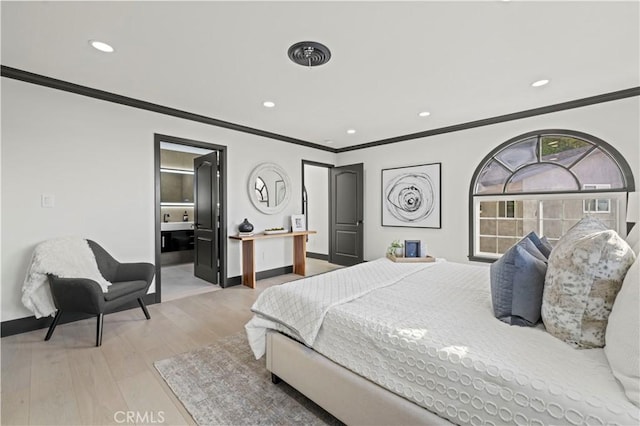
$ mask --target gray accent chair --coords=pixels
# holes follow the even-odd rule
[[[58,323],[63,312],[78,312],[97,315],[97,325],[96,346],[101,346],[104,314],[112,311],[121,306],[137,299],[138,303],[142,309],[147,320],[150,320],[150,316],[143,299],[149,288],[155,273],[155,266],[149,263],[121,263],[116,260],[99,245],[92,240],[87,241],[96,259],[98,268],[104,278],[113,284],[108,288],[108,292],[104,293],[98,283],[90,279],[82,278],[62,278],[55,275],[49,275],[49,283],[54,303],[57,309],[54,319],[48,330],[45,341],[50,339]]]

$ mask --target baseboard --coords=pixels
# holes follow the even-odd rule
[[[317,259],[325,261],[328,261],[329,257],[327,254],[322,254],[310,252],[307,252],[305,257]]]
[[[5,337],[45,328],[48,328],[53,320],[53,317],[48,317],[37,319],[33,316],[2,322],[0,326],[0,333],[1,337]],[[95,315],[80,313],[68,312],[64,312],[58,324],[58,325],[77,321],[84,319],[95,317]],[[140,309],[139,305],[136,300],[115,309],[114,312],[136,308]],[[156,303],[155,298],[155,293],[145,295],[144,300],[146,305],[151,305]]]
[[[19,334],[49,327],[54,317],[49,317],[37,319],[33,316],[2,322],[0,326],[0,336],[3,337]],[[256,280],[264,279],[286,274],[293,273],[293,265],[262,271],[256,272]],[[59,325],[93,317],[94,315],[68,312],[63,314],[60,320]],[[228,287],[242,284],[242,276],[228,277],[225,288]],[[134,308],[139,308],[137,301],[133,301],[116,309],[115,312]],[[155,299],[156,294],[152,293],[145,296],[144,300],[147,305],[151,305],[157,303]]]
[[[266,279],[277,276],[282,275],[293,273],[293,265],[288,265],[290,266],[281,267],[263,271],[256,272],[256,280]],[[230,286],[239,285],[242,283],[242,276],[235,276],[227,278],[227,284],[225,288]]]

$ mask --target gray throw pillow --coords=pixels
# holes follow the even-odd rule
[[[545,276],[547,268],[546,258],[536,247],[528,235],[508,250],[502,257],[490,266],[490,275],[492,302],[495,317],[504,322],[512,325],[527,326],[535,326],[540,320],[542,300]]]
[[[546,259],[548,259],[552,249],[552,247],[546,237],[539,238],[535,231],[532,231],[524,237],[530,240],[544,257]]]
[[[548,255],[545,255],[548,259],[550,255],[553,248],[553,247],[549,241],[548,240],[546,236],[543,236],[541,239],[542,244],[546,247],[549,253]],[[543,254],[545,254],[544,251]]]

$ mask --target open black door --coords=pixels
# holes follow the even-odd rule
[[[329,262],[335,264],[348,266],[363,262],[363,236],[364,232],[363,225],[363,163],[352,165],[330,168],[330,239]]]
[[[219,240],[219,216],[218,209],[220,197],[218,151],[194,159],[194,191],[195,195],[194,216],[194,276],[215,284],[219,283],[218,270],[219,272],[218,262],[219,256],[218,252]]]

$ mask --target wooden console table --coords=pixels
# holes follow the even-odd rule
[[[252,236],[229,236],[230,239],[242,241],[242,284],[255,289],[256,276],[255,278],[255,240],[271,238],[293,237],[294,246],[293,249],[293,273],[304,276],[306,268],[306,236],[312,234],[316,234],[316,231],[299,231],[297,232],[292,232],[273,234],[256,234]]]

